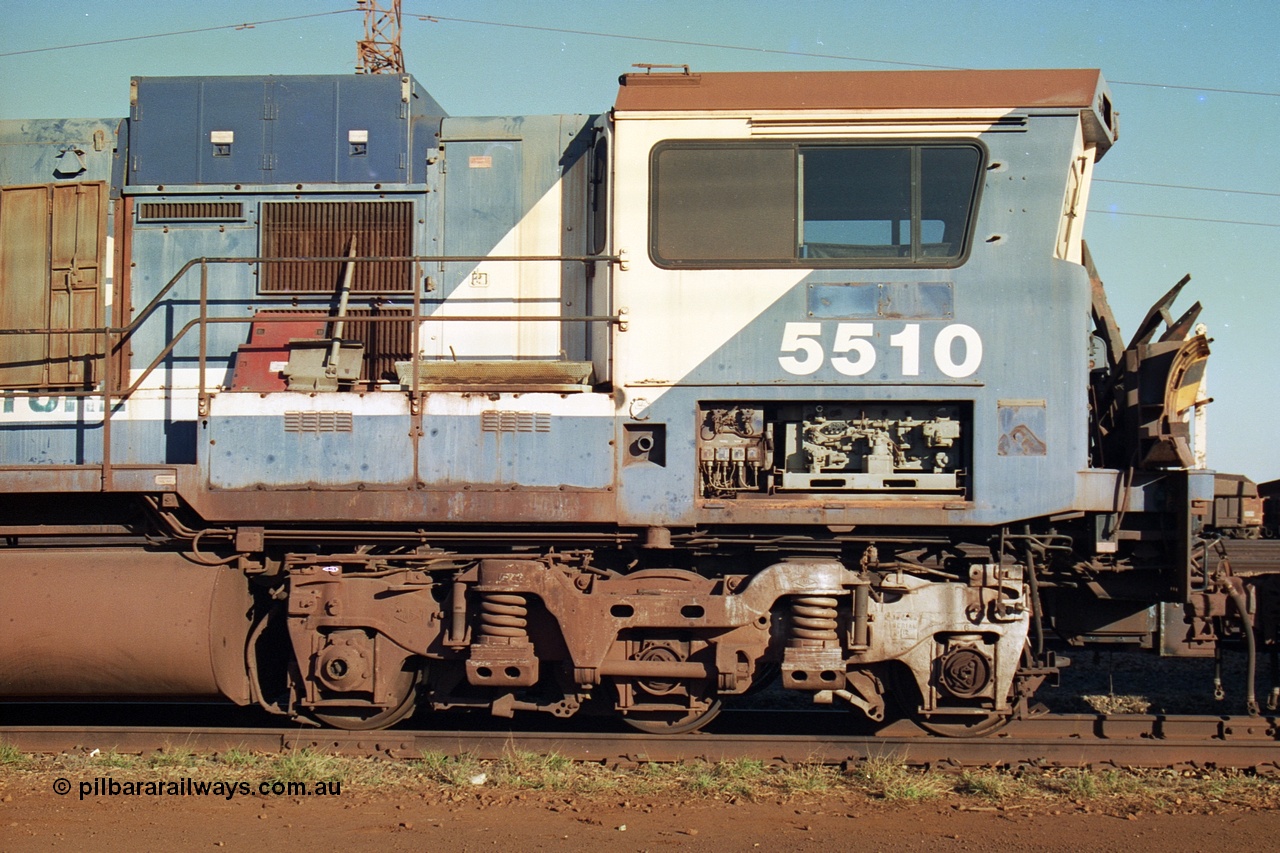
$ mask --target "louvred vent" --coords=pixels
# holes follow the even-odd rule
[[[361,257],[404,257],[412,254],[412,202],[271,202],[262,204],[262,255],[267,258],[289,258],[342,257],[347,256],[353,234],[356,239],[356,256]],[[308,263],[264,263],[262,288],[264,292],[336,292],[342,277],[345,264],[339,261]],[[351,292],[409,292],[412,285],[412,262],[385,261],[356,263]]]

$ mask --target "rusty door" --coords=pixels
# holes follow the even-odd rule
[[[0,328],[32,330],[84,329],[102,326],[107,189],[103,182],[0,188]],[[94,362],[101,354],[101,339],[90,333],[0,335],[0,387],[85,386],[94,380]]]

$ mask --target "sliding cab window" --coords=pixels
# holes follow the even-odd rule
[[[967,254],[982,171],[983,150],[975,144],[820,145],[677,142],[658,146],[652,156],[651,256],[662,267],[738,266],[865,267],[910,266],[957,267]]]

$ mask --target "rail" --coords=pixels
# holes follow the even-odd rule
[[[1274,717],[1103,715],[1052,715],[1013,722],[995,737],[947,738],[928,735],[904,720],[871,734],[851,734],[847,712],[727,711],[716,720],[715,731],[673,735],[574,731],[562,726],[535,731],[493,730],[484,718],[465,720],[443,715],[439,729],[396,728],[374,732],[305,729],[283,722],[273,727],[247,728],[234,725],[100,726],[101,709],[93,708],[91,725],[0,725],[0,739],[19,750],[34,753],[70,752],[96,747],[134,754],[162,750],[177,742],[196,752],[221,752],[232,747],[264,752],[291,752],[306,748],[331,754],[417,759],[426,751],[493,761],[508,756],[513,748],[537,754],[554,754],[576,761],[625,766],[698,760],[716,762],[749,759],[771,764],[845,765],[889,759],[920,768],[955,770],[964,768],[995,767],[1033,771],[1060,768],[1107,770],[1121,767],[1183,770],[1208,767],[1246,771],[1273,777],[1280,774],[1280,742]],[[421,713],[413,722],[430,725],[435,716]]]
[[[405,297],[412,293],[412,314],[360,317],[360,323],[410,323],[412,330],[411,380],[406,390],[413,413],[420,412],[420,331],[424,321],[503,323],[510,322],[600,323],[626,330],[626,320],[622,311],[615,315],[444,315],[423,313],[423,289],[417,285],[422,264],[501,262],[544,263],[622,264],[622,255],[450,255],[295,257],[199,257],[188,260],[126,325],[74,328],[0,329],[0,336],[24,336],[91,335],[98,338],[102,372],[99,388],[76,390],[59,386],[5,390],[4,397],[20,399],[56,396],[68,399],[102,400],[102,463],[59,465],[60,470],[101,469],[101,491],[111,491],[113,474],[111,424],[117,406],[139,391],[160,366],[173,357],[192,330],[198,330],[198,353],[197,416],[208,415],[210,394],[207,384],[209,327],[217,325],[296,322],[296,315],[232,317],[209,315],[209,271],[211,266],[322,263],[359,264],[396,262],[415,265],[411,286],[405,289],[368,291],[369,296]],[[116,388],[115,375],[124,363],[124,348],[159,308],[179,292],[177,287],[197,267],[199,271],[198,314],[175,331],[152,360],[132,381]],[[327,292],[288,292],[278,295],[255,294],[253,304],[266,306],[284,304],[296,309],[300,304],[329,306],[333,295]],[[514,300],[515,306],[529,300]]]

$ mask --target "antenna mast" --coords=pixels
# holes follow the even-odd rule
[[[357,5],[365,12],[365,36],[358,43],[357,73],[377,74],[386,73],[403,74],[405,69],[401,45],[401,12],[402,0],[357,0]]]

